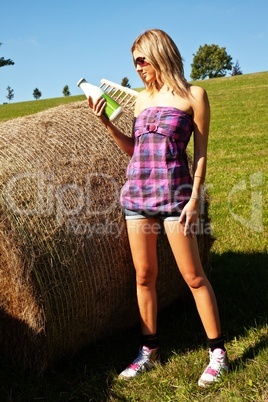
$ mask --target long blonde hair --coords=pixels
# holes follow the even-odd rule
[[[184,97],[189,97],[189,85],[184,76],[183,60],[177,46],[170,36],[162,30],[158,29],[152,29],[146,31],[138,37],[137,37],[131,48],[132,55],[135,49],[142,53],[147,61],[155,68],[158,81],[162,84],[166,84],[169,89],[178,94]],[[153,83],[145,84],[147,89],[152,93],[156,90],[156,84],[154,81]]]

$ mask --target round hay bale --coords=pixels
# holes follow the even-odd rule
[[[123,214],[119,204],[119,191],[125,180],[125,171],[129,158],[121,151],[89,109],[86,100],[55,108],[30,116],[11,120],[0,124],[0,345],[1,349],[15,364],[41,372],[65,354],[74,352],[83,346],[138,323],[139,319],[135,291],[135,276],[130,253]],[[159,265],[158,296],[160,309],[171,303],[181,294],[185,294],[185,285],[178,271],[164,233],[159,236]],[[211,235],[205,233],[199,236],[200,252],[204,264],[206,264],[212,241]],[[131,134],[133,111],[128,109],[118,122],[118,127]],[[209,225],[207,203],[205,199],[203,221]]]

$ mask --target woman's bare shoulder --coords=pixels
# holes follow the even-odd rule
[[[195,85],[191,85],[190,88],[190,92],[193,98],[197,100],[199,99],[199,100],[203,99],[207,97],[207,93],[205,89],[203,87]]]
[[[198,108],[209,108],[209,101],[207,93],[205,89],[200,86],[192,85],[190,88],[190,93],[191,95],[189,99],[190,99],[190,103],[193,110],[195,111],[197,107]]]
[[[135,113],[134,111],[135,116],[139,115],[142,110],[147,106],[148,102],[148,98],[149,96],[148,91],[144,90],[143,90],[141,91],[140,91],[137,97],[135,104]]]

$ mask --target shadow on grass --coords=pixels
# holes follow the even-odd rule
[[[84,401],[105,402],[108,398],[110,385],[115,375],[122,370],[137,351],[139,336],[139,328],[135,327],[83,349],[74,356],[68,356],[48,371],[42,377],[30,372],[21,373],[20,369],[12,365],[2,357],[0,367],[0,401],[28,402],[33,401]],[[223,330],[228,341],[244,335],[247,329],[267,323],[268,299],[268,254],[241,254],[229,252],[221,255],[213,254],[208,276],[214,288],[218,300]],[[173,352],[180,353],[205,346],[205,335],[192,298],[189,292],[185,297],[179,299],[159,314],[159,331],[161,338],[161,342],[163,362],[167,361]],[[243,356],[237,361],[232,362],[233,368],[257,355],[260,350],[267,345],[267,339],[261,339],[259,343],[244,351]]]
[[[254,359],[258,354],[260,352],[266,347],[268,346],[268,341],[267,336],[262,336],[260,340],[253,346],[250,347],[246,350],[244,352],[240,358],[231,361],[230,368],[233,371],[237,370],[235,369],[240,369],[241,371],[241,362],[243,363],[242,366],[245,366],[247,361],[250,360]]]

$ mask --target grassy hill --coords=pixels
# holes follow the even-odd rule
[[[59,105],[79,101],[84,100],[86,96],[81,95],[77,96],[73,96],[57,98],[46,99],[42,100],[42,99],[31,101],[22,102],[16,103],[12,103],[0,105],[0,122],[14,118],[21,117],[29,115],[40,112],[47,109],[55,107]]]
[[[237,76],[196,82],[207,90],[211,105],[211,125],[208,156],[207,186],[210,194],[210,214],[216,239],[212,249],[211,265],[208,274],[217,295],[222,321],[222,326],[227,338],[227,346],[232,369],[222,382],[209,389],[199,389],[196,382],[207,360],[204,334],[191,297],[179,300],[159,315],[159,330],[162,340],[162,366],[134,381],[125,383],[117,379],[117,374],[136,352],[139,328],[124,332],[87,348],[73,357],[69,357],[41,378],[30,372],[22,376],[19,369],[14,368],[4,358],[0,358],[0,401],[90,401],[99,402],[112,401],[139,402],[196,401],[231,402],[268,401],[267,371],[268,367],[268,326],[267,322],[268,300],[268,258],[267,254],[268,222],[268,138],[267,134],[268,72]],[[84,95],[4,105],[0,105],[0,121],[27,115],[64,103],[84,100]]]

